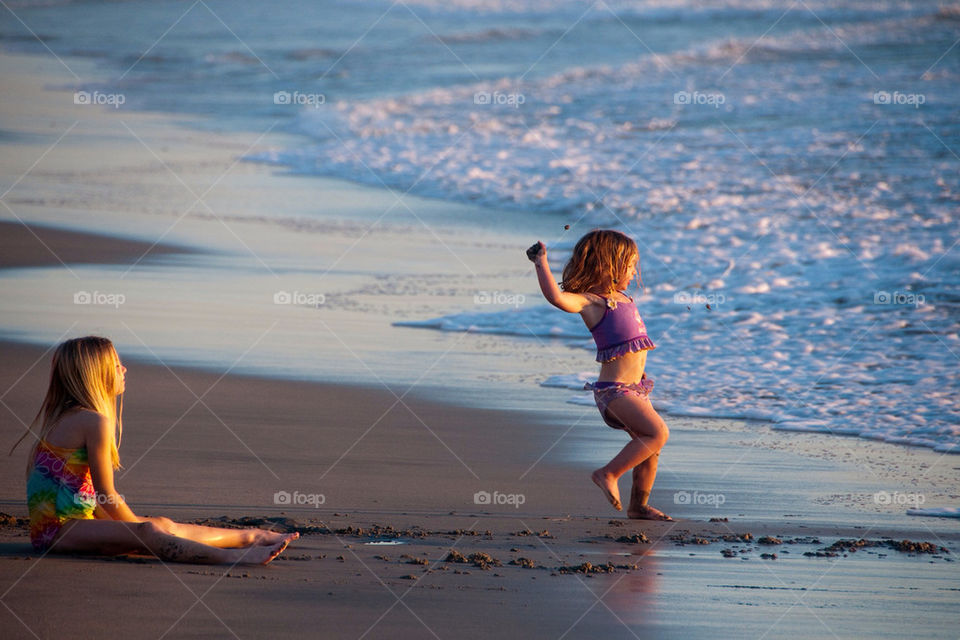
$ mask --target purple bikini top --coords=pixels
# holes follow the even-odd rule
[[[657,345],[648,337],[645,325],[632,298],[629,303],[603,297],[606,302],[606,307],[604,315],[594,327],[590,329],[597,346],[597,362],[606,362],[622,356],[627,353],[655,349]]]

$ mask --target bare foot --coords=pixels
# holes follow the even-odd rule
[[[256,545],[273,545],[285,541],[289,543],[301,537],[298,532],[288,533],[266,530],[257,530],[253,544]]]
[[[266,565],[276,558],[288,545],[288,541],[282,541],[273,545],[258,545],[250,547],[241,551],[242,554],[238,564],[251,564]]]
[[[673,519],[659,510],[649,505],[644,505],[636,510],[632,509],[628,511],[628,517],[631,519],[639,519],[665,521],[673,521]]]
[[[597,469],[592,473],[591,478],[594,483],[603,491],[607,499],[616,510],[621,511],[622,508],[619,496],[619,491],[616,479],[602,471],[602,469]]]

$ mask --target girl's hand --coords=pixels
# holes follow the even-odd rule
[[[536,262],[540,259],[546,257],[546,249],[544,244],[539,241],[526,250],[526,255],[531,262]]]
[[[547,253],[545,245],[541,242],[537,242],[527,250],[527,256],[536,266],[536,272],[541,291],[548,302],[563,311],[574,313],[579,313],[586,307],[591,304],[592,300],[583,294],[562,291],[550,271],[547,261]]]

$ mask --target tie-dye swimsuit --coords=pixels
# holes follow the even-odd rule
[[[607,304],[604,315],[599,322],[590,329],[597,346],[597,362],[607,362],[629,353],[655,349],[656,346],[647,334],[646,327],[632,298],[628,303],[605,298]],[[596,403],[603,419],[609,426],[619,429],[625,428],[622,424],[607,414],[607,408],[610,402],[617,397],[635,395],[642,398],[647,398],[653,388],[653,381],[644,374],[638,383],[628,383],[616,381],[600,381],[586,384],[585,389],[593,390]]]
[[[86,448],[68,449],[54,446],[42,441],[38,444],[34,457],[34,465],[27,479],[27,497],[30,519],[30,535],[32,544],[38,552],[48,549],[65,521],[72,519],[93,519],[96,505],[96,495],[91,479]]]

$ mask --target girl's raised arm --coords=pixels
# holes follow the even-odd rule
[[[592,302],[588,297],[582,294],[562,291],[552,275],[549,268],[546,249],[542,242],[538,242],[527,250],[527,256],[535,264],[539,285],[546,300],[551,304],[564,311],[572,313],[579,313]]]
[[[84,428],[89,467],[98,502],[97,515],[106,514],[111,519],[138,523],[143,520],[137,517],[127,505],[123,497],[117,493],[114,484],[114,474],[111,451],[114,439],[114,427],[106,416],[91,412],[84,412],[86,415]]]

